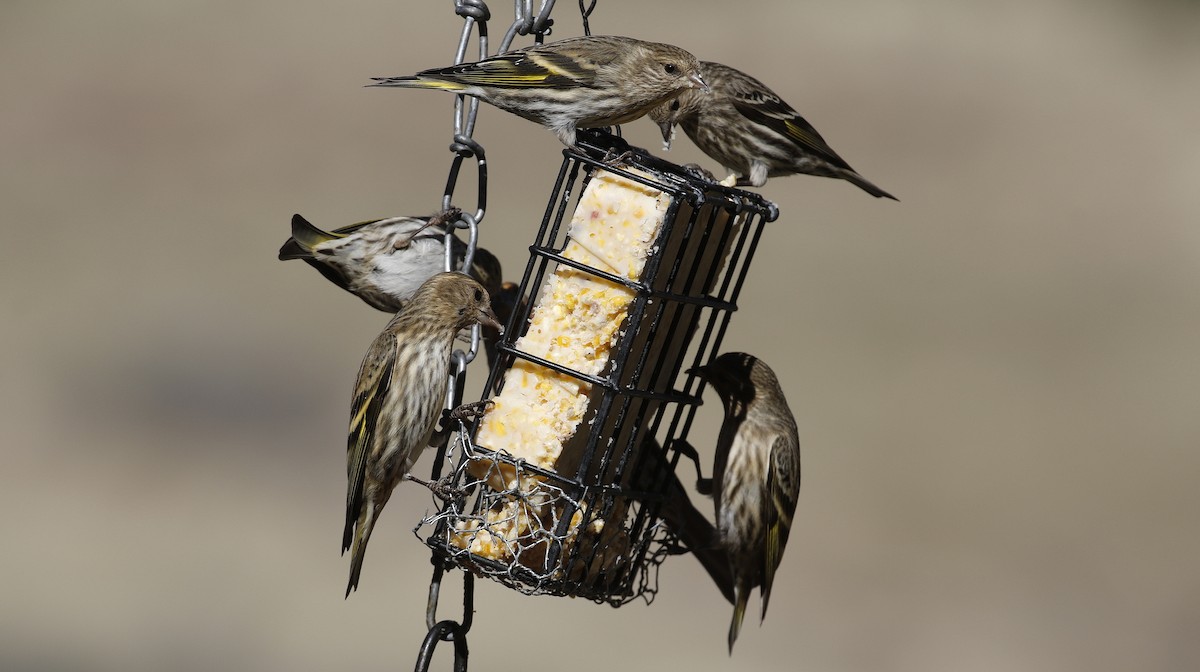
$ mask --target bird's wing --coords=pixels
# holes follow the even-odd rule
[[[417,237],[440,237],[445,235],[445,229],[433,224],[430,217],[393,217],[391,218],[381,218],[359,222],[335,229],[327,234],[331,238],[342,238],[354,233],[365,227],[383,222],[393,226],[405,221],[417,226],[410,234],[410,238]]]
[[[375,224],[382,221],[387,218],[377,218],[379,219],[368,220],[352,224],[335,229],[330,232],[332,238],[343,238],[369,225]]]
[[[763,560],[763,583],[761,589],[762,615],[765,615],[775,572],[781,561],[792,524],[793,515],[797,504],[800,476],[799,448],[797,438],[792,434],[785,432],[775,436],[770,451],[771,456],[767,477],[767,497],[763,500],[766,535]]]
[[[569,54],[543,49],[529,49],[510,52],[477,62],[423,71],[416,77],[448,80],[466,85],[513,88],[546,87],[557,88],[573,88],[589,86],[592,79],[593,67],[585,61]]]
[[[291,222],[292,236],[281,249],[279,255],[279,259],[290,259],[295,258],[312,259],[312,248],[324,243],[346,237],[364,227],[383,221],[383,218],[363,221],[329,231],[325,231],[317,227],[300,215],[294,214]]]
[[[725,89],[739,113],[751,121],[770,128],[804,149],[817,154],[835,165],[852,170],[847,162],[834,152],[812,125],[776,94],[760,84],[756,86],[748,82],[738,80],[728,82]]]
[[[396,351],[395,336],[388,330],[373,342],[361,366],[352,403],[347,455],[348,479],[346,522],[343,540],[343,552],[351,547],[353,540],[353,529],[363,505],[366,473],[366,466],[370,459],[377,422],[391,383]]]

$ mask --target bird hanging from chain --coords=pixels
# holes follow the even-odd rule
[[[280,260],[302,259],[339,287],[357,296],[374,308],[395,314],[424,281],[445,269],[445,246],[447,230],[460,216],[459,208],[450,208],[428,217],[392,217],[361,222],[326,232],[316,227],[299,214],[293,215],[291,236],[278,251]],[[502,281],[498,259],[485,249],[477,248],[474,260],[467,272],[481,282],[491,295],[498,293]],[[461,270],[467,247],[457,236],[451,235],[451,257],[457,270]]]

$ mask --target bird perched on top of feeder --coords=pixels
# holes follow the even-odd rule
[[[373,78],[376,82],[367,86],[439,89],[474,96],[501,109],[546,126],[569,148],[576,144],[576,129],[612,126],[633,121],[656,106],[690,89],[708,90],[695,56],[679,47],[618,36],[585,36],[565,39],[515,50],[476,62],[426,70],[411,76]]]
[[[652,110],[648,115],[661,129],[666,147],[670,146],[676,124],[682,128],[696,146],[731,172],[722,184],[761,187],[768,178],[799,173],[844,179],[874,196],[898,200],[863,177],[833,150],[811,124],[762,82],[739,70],[715,62],[702,62],[702,74],[711,89],[708,93],[688,91]]]

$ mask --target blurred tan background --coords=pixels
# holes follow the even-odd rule
[[[725,345],[759,354],[777,369],[799,422],[805,462],[799,513],[765,626],[749,622],[730,661],[723,644],[730,611],[690,556],[668,560],[655,603],[614,609],[582,601],[523,597],[489,581],[478,584],[471,669],[901,670],[1194,670],[1200,662],[1200,8],[1197,3],[1048,0],[715,4],[599,0],[592,29],[673,43],[757,74],[800,110],[851,164],[903,202],[876,201],[846,183],[804,176],[773,180],[761,190],[784,214],[768,231]],[[275,260],[294,211],[327,228],[373,217],[432,212],[446,178],[450,95],[361,88],[370,78],[450,63],[461,24],[448,2],[9,2],[0,3],[0,188],[5,242],[0,278],[0,545],[0,670],[409,670],[422,637],[429,554],[409,532],[431,501],[418,487],[401,488],[375,532],[359,593],[342,600],[348,561],[338,555],[344,497],[344,437],[351,384],[361,355],[387,318],[339,291],[302,263]],[[485,107],[477,132],[491,159],[491,201],[481,240],[518,274],[562,153],[549,132]],[[626,127],[627,137],[658,152],[657,130],[644,119]],[[580,34],[575,2],[557,8],[558,37]],[[711,164],[681,136],[669,158]],[[494,2],[493,38],[502,36],[512,3]],[[456,617],[457,581],[450,581],[442,614]],[[713,404],[694,440],[718,425]]]

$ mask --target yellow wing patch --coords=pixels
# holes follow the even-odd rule
[[[824,142],[813,136],[809,130],[797,124],[791,120],[785,120],[785,124],[789,136],[808,146],[816,148],[824,148]]]

